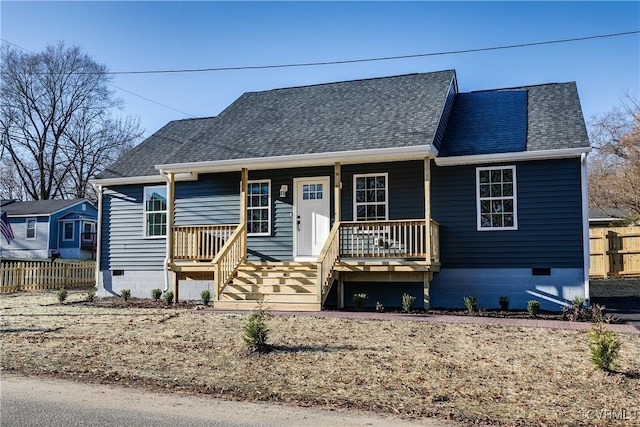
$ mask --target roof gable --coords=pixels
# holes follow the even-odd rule
[[[113,178],[154,174],[153,166],[158,164],[229,160],[399,147],[421,146],[430,144],[436,132],[451,83],[456,78],[453,70],[370,79],[271,90],[262,92],[245,93],[215,118],[174,122],[170,123],[100,174],[98,178]]]

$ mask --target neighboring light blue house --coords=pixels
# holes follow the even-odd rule
[[[96,253],[96,231],[97,209],[94,204],[85,199],[75,199],[71,200],[15,201],[3,201],[0,210],[7,213],[15,238],[9,245],[4,238],[0,236],[0,258],[5,259],[43,259],[58,255],[65,259],[92,259]]]
[[[455,70],[342,82],[246,93],[215,117],[170,122],[99,175],[93,182],[99,193],[99,292],[107,296],[128,287],[136,297],[149,297],[151,289],[163,286],[189,299],[198,299],[202,289],[211,289],[215,308],[251,308],[262,298],[273,309],[310,310],[351,305],[354,293],[367,293],[367,305],[399,306],[404,292],[417,297],[426,307],[462,307],[464,295],[477,295],[480,307],[497,307],[499,295],[509,295],[512,307],[526,307],[527,300],[538,299],[545,309],[557,309],[577,296],[588,298],[588,234],[586,157],[590,149],[575,82],[459,93]]]

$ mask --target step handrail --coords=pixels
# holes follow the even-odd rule
[[[219,252],[212,261],[215,267],[214,270],[217,292],[214,299],[219,299],[224,289],[230,282],[241,263],[245,261],[246,257],[246,224],[239,224]]]
[[[340,251],[339,238],[340,221],[335,221],[335,222],[323,247],[317,259],[318,298],[319,298],[322,305],[326,299],[330,287],[330,283],[336,261],[338,260]]]

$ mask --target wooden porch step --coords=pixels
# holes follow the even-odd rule
[[[270,302],[264,304],[263,308],[274,311],[321,311],[321,307],[320,303],[280,303]],[[215,301],[213,304],[214,309],[223,310],[254,310],[258,308],[258,301],[232,300],[223,300],[221,301]]]
[[[238,301],[242,300],[249,301],[254,301],[256,302],[262,300],[266,303],[315,303],[318,299],[316,293],[309,293],[305,294],[299,293],[290,294],[259,292],[253,293],[231,292],[224,292],[222,295],[222,301]]]
[[[294,294],[301,293],[305,294],[312,293],[316,293],[317,289],[317,284],[309,285],[304,285],[295,283],[287,284],[266,284],[244,283],[234,281],[227,286],[226,291],[231,292],[262,292],[273,293]]]
[[[315,263],[299,262],[279,262],[275,263],[247,263],[239,266],[235,276],[222,292],[221,299],[217,302],[219,307],[221,302],[226,309],[237,309],[229,306],[229,302],[250,304],[256,305],[259,300],[263,300],[268,306],[285,307],[280,309],[292,309],[291,306],[295,306],[294,310],[319,310],[320,306],[317,291],[317,267]]]

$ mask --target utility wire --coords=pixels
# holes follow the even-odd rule
[[[147,74],[189,73],[204,72],[228,71],[249,70],[321,66],[360,63],[427,57],[502,50],[575,42],[598,39],[624,36],[635,34],[639,34],[640,30],[630,31],[564,39],[507,45],[481,48],[455,50],[438,52],[403,55],[369,58],[346,60],[300,63],[280,64],[248,66],[215,67],[205,68],[183,69],[116,71],[106,72],[106,74],[118,75]],[[77,74],[94,74],[94,72],[80,72]]]

